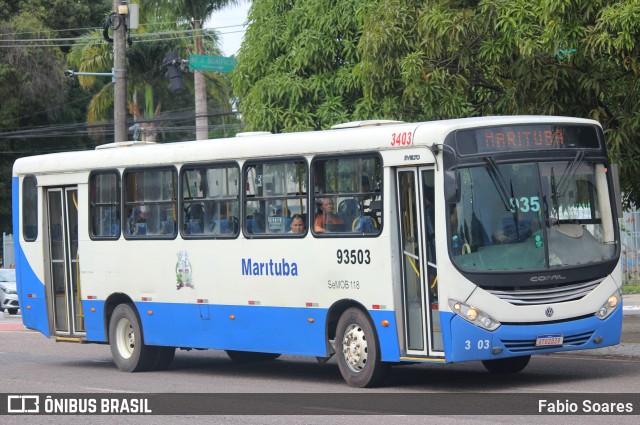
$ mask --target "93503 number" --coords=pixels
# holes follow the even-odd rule
[[[352,250],[346,249],[337,249],[336,254],[337,264],[371,264],[371,255],[369,250],[353,249]]]

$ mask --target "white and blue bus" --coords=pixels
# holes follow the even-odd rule
[[[416,123],[369,121],[342,124],[326,131],[281,134],[247,133],[235,138],[160,144],[114,143],[88,151],[49,154],[18,159],[13,167],[13,210],[18,288],[24,325],[56,340],[109,344],[117,368],[127,372],[169,368],[177,349],[224,349],[234,361],[271,360],[282,354],[313,356],[324,362],[335,355],[342,377],[354,387],[379,385],[391,364],[425,362],[439,363],[481,361],[491,373],[515,373],[526,367],[531,355],[618,345],[622,326],[620,255],[616,177],[607,158],[602,128],[596,121],[562,117],[516,116],[475,118]]]

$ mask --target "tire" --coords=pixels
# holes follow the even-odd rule
[[[131,304],[120,304],[114,310],[109,323],[109,341],[113,359],[118,369],[124,372],[136,372],[150,370],[154,365],[158,356],[158,347],[148,346],[144,344],[142,329],[138,315]]]
[[[245,363],[260,362],[271,361],[276,359],[281,355],[276,353],[269,353],[251,352],[230,350],[226,350],[226,353],[231,360],[237,363]]]
[[[521,356],[490,360],[486,360],[482,361],[485,368],[490,372],[494,374],[514,374],[519,372],[523,370],[528,364],[530,360],[531,356],[527,355],[528,356]]]
[[[155,370],[159,371],[162,370],[166,370],[171,364],[175,356],[175,347],[156,347],[157,352],[151,370]]]
[[[338,366],[344,379],[350,386],[360,388],[378,386],[386,376],[390,365],[381,361],[381,355],[376,333],[368,315],[358,308],[349,308],[341,315],[336,329],[335,348]]]
[[[17,308],[14,308],[10,309],[6,309],[7,312],[11,315],[16,315],[18,313],[18,309]]]

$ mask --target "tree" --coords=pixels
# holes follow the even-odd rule
[[[75,148],[83,143],[81,138],[68,136],[57,138],[51,135],[44,134],[39,138],[7,137],[7,133],[18,131],[28,132],[31,128],[71,121],[78,117],[78,108],[66,102],[73,89],[64,77],[64,53],[62,48],[51,46],[41,46],[48,44],[37,40],[46,40],[60,36],[45,24],[44,14],[38,2],[24,2],[12,2],[10,6],[0,2],[0,98],[3,102],[0,106],[0,131],[4,136],[0,135],[0,231],[12,234],[11,174],[13,162],[19,157],[37,153],[49,152],[56,149]],[[69,17],[78,16],[68,12]]]
[[[358,46],[364,27],[364,21],[377,2],[373,0],[338,0],[330,1],[318,0],[298,1],[276,0],[255,0],[252,5],[248,17],[249,25],[238,56],[238,65],[231,75],[235,94],[241,98],[240,107],[248,130],[261,130],[274,132],[316,130],[366,114],[361,104],[364,95],[361,68],[361,56]]]
[[[182,39],[164,40],[160,37],[146,38],[127,47],[126,58],[128,82],[127,87],[127,105],[141,131],[141,140],[156,141],[156,121],[162,109],[162,101],[173,106],[190,106],[190,98],[184,96],[180,98],[171,96],[165,88],[167,83],[164,76],[163,58],[166,52],[183,48]],[[80,39],[71,50],[67,58],[70,66],[81,72],[107,72],[113,68],[113,53],[111,45],[105,43],[101,31],[97,31],[88,34]],[[87,75],[78,75],[78,81],[83,90],[98,89],[89,104],[86,118],[88,123],[101,123],[113,116],[113,83],[106,78]]]
[[[636,102],[640,88],[637,62],[640,51],[640,4],[635,0],[549,0],[544,2],[489,0],[311,0],[302,1],[255,0],[249,14],[249,25],[232,79],[235,93],[241,98],[240,108],[249,130],[292,131],[324,128],[341,121],[375,118],[399,119],[411,121],[500,114],[543,114],[568,115],[598,119],[604,127],[609,151],[614,161],[621,164],[622,187],[629,203],[640,204],[640,149],[636,141],[640,132],[640,103]]]
[[[159,124],[160,120],[166,123],[175,116],[172,112],[180,108],[193,110],[193,97],[185,93],[171,93],[168,89],[165,77],[166,67],[162,65],[167,52],[176,52],[178,57],[186,58],[190,35],[185,35],[184,30],[188,28],[184,23],[180,24],[168,22],[163,13],[157,13],[153,10],[147,10],[140,15],[141,26],[134,36],[132,45],[126,47],[128,111],[134,116],[136,131],[144,141],[157,141],[158,131],[167,132]],[[86,35],[73,47],[67,59],[70,65],[81,72],[106,72],[113,67],[113,54],[111,45],[105,43],[100,30]],[[113,84],[103,77],[87,76],[79,75],[78,80],[83,89],[99,88],[97,92],[91,99],[87,114],[87,123],[102,123],[113,115]],[[211,85],[210,96],[218,100],[223,96],[227,105],[230,91],[225,80],[215,79],[216,84]],[[201,42],[210,51],[218,53],[217,44],[218,40],[215,32],[207,31],[201,38]],[[193,138],[192,133],[183,130],[181,134],[171,133],[172,140],[179,138]],[[188,90],[192,91],[194,86],[187,84]],[[151,31],[160,33],[155,36]]]
[[[205,54],[205,50],[202,38],[202,32],[203,24],[211,14],[227,6],[239,3],[239,0],[141,0],[142,7],[154,7],[161,11],[162,14],[175,17],[179,21],[186,21],[194,31],[194,39],[195,43],[194,50],[194,54]],[[204,139],[208,138],[208,119],[205,77],[201,71],[194,71],[195,108],[196,114],[196,139]]]

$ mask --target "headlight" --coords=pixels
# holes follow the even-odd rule
[[[0,285],[0,290],[1,290],[6,294],[17,294],[17,291],[6,287],[2,285]]]
[[[484,329],[492,331],[496,329],[500,326],[500,323],[487,314],[476,308],[455,300],[449,300],[449,305],[452,311],[464,319]]]
[[[595,315],[600,319],[604,319],[608,317],[616,308],[620,303],[622,299],[622,295],[620,290],[618,288],[607,300],[598,310]]]

